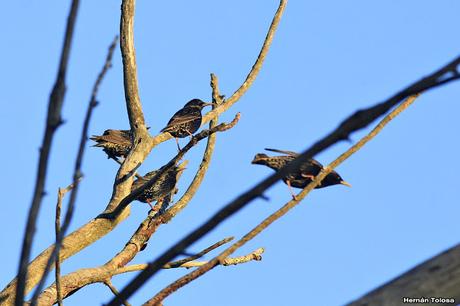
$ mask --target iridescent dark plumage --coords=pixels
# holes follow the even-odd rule
[[[131,149],[132,148],[131,135],[130,130],[115,130],[109,129],[104,131],[103,135],[98,136],[94,134],[90,139],[96,142],[95,147],[100,147],[104,149],[102,150],[108,154],[108,158],[126,157]]]
[[[316,175],[318,175],[323,168],[322,164],[314,159],[313,158],[301,165],[300,170],[288,174],[282,179],[289,187],[304,188],[313,180]],[[270,157],[262,153],[256,154],[251,164],[259,164],[267,166],[277,171],[293,160],[299,155],[295,152],[273,149],[266,149],[266,150],[285,154],[287,155],[275,156]],[[338,184],[342,184],[351,187],[351,185],[343,180],[339,174],[335,171],[331,171],[315,188],[321,188]],[[290,193],[294,196],[292,189]]]
[[[169,121],[166,127],[161,130],[161,132],[168,132],[172,136],[176,138],[176,142],[180,151],[177,138],[183,138],[188,136],[192,136],[199,128],[201,124],[202,118],[201,112],[204,107],[208,105],[212,105],[212,103],[208,103],[204,102],[199,99],[193,99],[184,105],[184,107],[175,113]]]
[[[182,172],[185,168],[186,162],[185,162],[180,165],[173,167],[161,176],[153,184],[153,185],[145,189],[141,195],[136,200],[149,204],[153,210],[152,202],[157,202],[159,205],[163,200],[163,199],[169,195],[174,192],[176,184]],[[142,178],[139,178],[134,181],[131,189],[132,191],[142,186],[146,183],[158,173],[162,168],[149,172]]]

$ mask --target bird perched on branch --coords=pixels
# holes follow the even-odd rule
[[[283,182],[287,184],[294,199],[295,199],[295,195],[291,187],[300,188],[305,188],[320,172],[323,168],[323,165],[314,159],[309,159],[307,162],[303,163],[298,171],[292,172],[283,177]],[[265,148],[267,149],[264,150],[285,154],[280,156],[268,156],[262,153],[256,154],[251,164],[258,164],[267,166],[277,171],[300,155],[296,152]],[[336,171],[332,171],[314,188],[322,188],[333,185],[340,184],[350,187],[352,186],[342,179],[342,178]]]
[[[96,142],[95,147],[101,147],[108,156],[108,158],[126,157],[130,151],[132,147],[131,132],[130,130],[115,130],[109,129],[104,131],[103,135],[98,136],[94,134],[90,139]]]
[[[117,157],[121,157],[125,158],[128,154],[132,148],[132,135],[131,130],[117,130],[109,129],[104,131],[103,135],[94,135],[89,138],[97,143],[93,147],[100,147],[105,151],[109,158],[117,159]],[[147,130],[151,128],[148,126]]]
[[[180,152],[180,147],[178,142],[178,138],[183,138],[188,136],[192,136],[199,128],[201,124],[202,120],[202,116],[201,112],[204,107],[214,103],[206,103],[199,99],[193,99],[185,104],[183,108],[176,112],[169,121],[166,127],[161,130],[161,132],[168,132],[171,136],[175,137],[177,146]]]
[[[157,202],[157,206],[160,207],[166,197],[172,194],[175,190],[176,184],[182,173],[186,168],[188,161],[184,161],[183,163],[177,166],[173,166],[168,170],[154,182],[151,186],[146,188],[140,196],[136,200],[149,204],[152,209],[154,209],[151,203],[153,202]],[[147,173],[144,177],[136,179],[132,184],[131,191],[133,191],[138,188],[139,188],[145,184],[156,175],[164,166],[159,169]]]

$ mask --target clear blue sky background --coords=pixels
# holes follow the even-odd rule
[[[364,148],[337,169],[353,188],[338,186],[315,191],[300,205],[237,253],[243,255],[261,246],[267,248],[262,261],[233,267],[219,267],[167,299],[164,305],[341,305],[354,299],[423,261],[458,243],[460,147],[458,143],[460,82],[428,92]],[[267,147],[301,151],[337,126],[338,122],[359,108],[370,106],[441,66],[459,54],[458,25],[459,1],[408,0],[404,1],[291,1],[287,8],[262,71],[251,89],[221,120],[230,120],[238,110],[242,115],[240,123],[231,131],[218,135],[216,151],[203,186],[185,211],[152,238],[147,249],[139,254],[132,263],[142,263],[151,260],[239,194],[271,173],[270,169],[249,164],[254,155]],[[221,91],[228,96],[240,85],[255,60],[279,1],[139,1],[137,5],[135,36],[141,97],[147,122],[153,135],[164,127],[171,115],[191,98],[210,99],[209,75],[212,71],[219,76]],[[16,273],[24,224],[31,199],[48,98],[55,77],[70,1],[6,1],[0,13],[2,33],[1,114],[0,127],[3,132],[1,191],[3,202],[0,218],[1,260],[0,287],[5,286]],[[63,111],[66,122],[57,132],[52,152],[46,191],[33,250],[34,256],[54,241],[53,220],[57,188],[70,184],[81,126],[93,82],[102,65],[109,43],[119,28],[119,1],[82,1],[78,17],[68,73],[68,88]],[[103,210],[109,198],[117,165],[88,143],[83,169],[84,175],[72,229],[76,229]],[[90,132],[97,134],[108,128],[129,128],[125,110],[120,53],[117,47],[113,65],[101,88]],[[226,236],[240,236],[291,198],[287,186],[279,183],[266,192],[271,201],[257,200],[187,251],[196,252]],[[107,236],[63,264],[63,273],[103,264],[122,247],[148,211],[148,205],[135,201],[130,217]],[[187,270],[167,270],[158,274],[129,301],[138,306]],[[100,305],[112,297],[107,288],[98,284],[81,290],[66,300],[66,305]],[[141,169],[143,173],[161,166],[176,152],[175,143],[169,141],[154,149]],[[186,156],[191,162],[178,187],[183,191],[193,176],[204,148],[202,143]],[[339,143],[317,157],[323,163],[329,162],[349,147],[350,143]],[[135,275],[116,276],[113,283],[120,288]],[[366,132],[362,131],[352,135],[353,142]]]

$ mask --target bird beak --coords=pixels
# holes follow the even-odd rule
[[[347,182],[342,180],[342,181],[339,183],[348,187],[352,187],[352,185]]]
[[[204,103],[203,106],[205,106],[218,105],[216,103]]]

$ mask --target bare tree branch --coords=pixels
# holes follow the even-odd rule
[[[204,256],[215,249],[233,240],[235,238],[233,237],[227,237],[220,241],[203,250],[196,254],[192,256],[166,264],[163,268],[166,269],[179,267],[188,262],[190,262],[200,258]]]
[[[278,210],[265,219],[239,240],[217,256],[198,269],[180,278],[176,281],[160,292],[146,303],[143,305],[157,305],[163,301],[168,296],[175,291],[208,272],[219,264],[239,248],[255,237],[275,221],[282,217],[291,209],[300,203],[310,191],[314,189],[332,170],[358,150],[381,131],[385,125],[414,102],[418,95],[415,95],[410,97],[382,120],[372,131],[326,167],[321,172],[313,181],[309,184],[292,200],[287,203]]]
[[[258,74],[268,53],[276,31],[288,1],[286,0],[281,0],[268,31],[260,52],[255,62],[245,80],[235,93],[227,100],[218,107],[209,112],[203,116],[202,125],[226,111],[241,98],[252,85]],[[167,133],[161,133],[151,139],[151,147],[154,147],[160,143],[170,139],[172,136]]]
[[[78,10],[79,0],[73,0],[71,6],[67,21],[65,36],[60,61],[57,77],[49,99],[48,111],[44,137],[40,150],[40,154],[36,182],[33,197],[27,220],[18,271],[18,280],[16,289],[15,298],[10,294],[6,296],[0,295],[0,300],[5,299],[10,300],[14,298],[16,306],[23,306],[26,284],[28,270],[27,267],[29,262],[31,249],[36,227],[36,222],[40,208],[42,199],[45,193],[45,185],[47,173],[48,160],[54,134],[57,129],[62,123],[61,112],[66,90],[65,80],[68,62],[70,53],[74,27]]]
[[[262,260],[262,255],[265,251],[264,248],[259,248],[246,255],[230,258],[225,258],[220,264],[224,266],[236,265],[253,261],[258,261]],[[179,264],[181,265],[171,264],[166,264],[162,269],[183,268],[189,269],[191,268],[200,267],[206,265],[209,261],[189,261]],[[117,269],[114,273],[114,275],[117,275],[130,272],[141,271],[147,268],[148,264],[136,264]]]
[[[59,188],[58,193],[56,209],[55,226],[55,237],[56,241],[59,239],[61,230],[60,219],[61,214],[62,202],[64,195],[69,191],[74,188],[75,184],[76,183],[72,183],[72,184],[63,189]],[[59,306],[63,306],[62,300],[62,296],[60,284],[60,267],[59,254],[59,250],[57,250],[57,254],[55,264],[55,279],[57,294],[57,301]],[[45,277],[41,278],[45,280]]]

